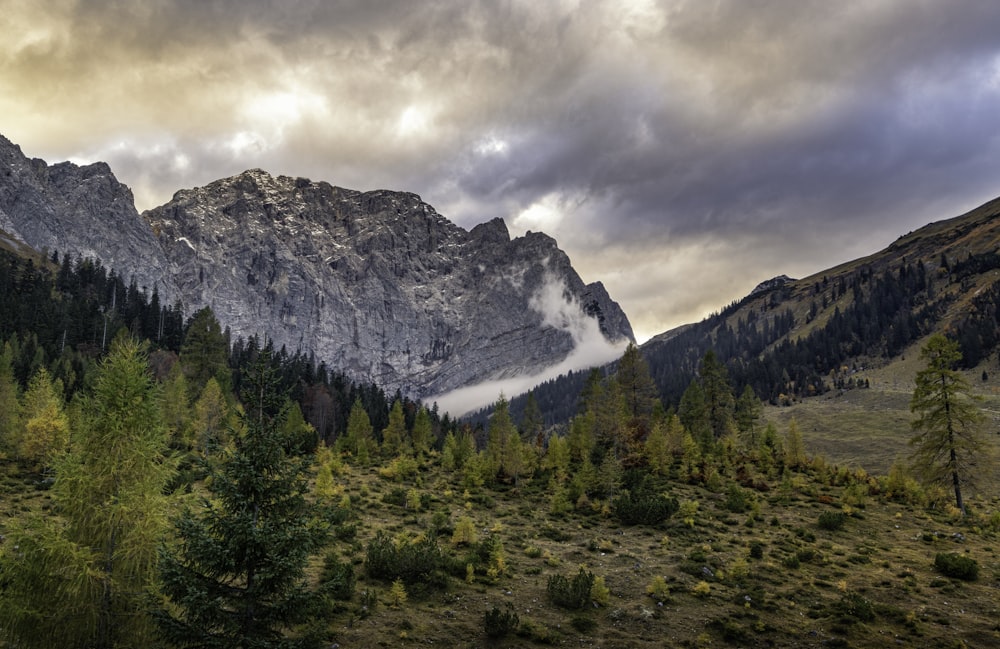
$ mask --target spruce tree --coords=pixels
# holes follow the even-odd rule
[[[309,459],[286,452],[287,441],[281,433],[286,397],[277,391],[278,380],[267,352],[263,352],[244,378],[242,400],[245,407],[239,431],[234,431],[233,449],[213,468],[209,488],[213,497],[205,499],[198,511],[186,510],[175,522],[178,542],[162,550],[160,565],[162,591],[168,600],[157,615],[163,636],[178,647],[258,648],[319,647],[320,636],[308,627],[321,610],[322,592],[307,585],[305,565],[326,539],[327,526],[319,521],[318,510],[306,500]]]

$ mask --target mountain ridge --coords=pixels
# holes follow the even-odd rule
[[[358,378],[376,381],[386,388],[421,398],[488,380],[533,373],[559,363],[582,344],[594,344],[608,352],[634,336],[626,315],[599,282],[585,285],[553,238],[538,232],[512,239],[501,218],[465,230],[447,220],[416,194],[382,189],[364,192],[254,169],[198,187],[178,190],[169,202],[138,215],[130,189],[118,181],[107,163],[80,166],[26,158],[18,146],[3,138],[0,144],[0,228],[37,250],[58,250],[73,257],[93,257],[148,292],[158,291],[162,303],[182,303],[187,314],[209,305],[235,338],[266,337],[276,345],[314,353],[317,358]]]

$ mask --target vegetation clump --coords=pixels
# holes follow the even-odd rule
[[[934,566],[937,571],[946,576],[966,581],[975,581],[978,577],[979,569],[978,562],[974,559],[968,556],[956,553],[937,553],[934,562]]]
[[[489,610],[484,613],[483,626],[486,636],[492,639],[499,639],[516,630],[521,622],[518,615],[515,611],[513,605],[508,602],[503,610],[495,605]]]
[[[549,598],[554,604],[567,609],[582,609],[591,602],[591,594],[595,580],[594,574],[581,566],[577,574],[573,578],[568,578],[563,575],[553,575],[549,577],[546,590]]]

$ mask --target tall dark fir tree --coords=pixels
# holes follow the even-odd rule
[[[302,648],[320,646],[321,637],[312,624],[322,611],[323,592],[310,586],[304,572],[308,559],[324,544],[328,533],[317,508],[307,500],[309,458],[288,453],[282,434],[286,397],[277,390],[278,380],[267,352],[263,352],[246,374],[241,397],[245,407],[240,429],[232,433],[235,443],[208,480],[213,498],[206,498],[197,512],[187,510],[176,521],[177,543],[161,553],[162,588],[167,600],[158,617],[163,635],[174,646],[209,648]]]

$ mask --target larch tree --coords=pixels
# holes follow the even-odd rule
[[[911,424],[915,434],[909,442],[914,448],[913,458],[915,471],[925,482],[950,484],[954,493],[956,506],[964,515],[966,511],[962,489],[973,484],[977,475],[977,465],[988,456],[988,447],[982,433],[983,415],[966,379],[954,368],[961,359],[958,343],[950,340],[941,334],[934,334],[921,350],[920,358],[928,364],[916,374],[916,389],[911,397],[910,410],[918,416]]]
[[[47,370],[43,366],[33,376],[23,396],[20,412],[23,427],[17,449],[17,458],[38,471],[52,466],[54,459],[67,448],[69,442],[70,428],[69,420],[63,408],[61,382],[52,380]]]
[[[382,454],[387,457],[394,457],[398,455],[408,453],[411,449],[407,433],[402,403],[399,399],[395,399],[389,412],[388,423],[382,432]]]
[[[165,603],[156,615],[163,635],[173,646],[265,649],[320,646],[322,637],[311,624],[322,611],[323,591],[309,585],[305,572],[306,564],[327,538],[328,526],[322,522],[318,507],[307,500],[309,457],[287,452],[288,441],[281,432],[287,398],[278,392],[278,379],[265,351],[245,375],[242,398],[245,409],[240,419],[240,430],[233,432],[234,446],[211,472],[210,498],[205,498],[197,512],[188,509],[174,522],[178,542],[161,550],[160,572]]]
[[[82,398],[69,449],[56,463],[52,492],[56,517],[31,520],[11,531],[0,565],[0,580],[7,585],[0,594],[0,627],[12,647],[75,647],[95,649],[153,645],[153,628],[147,611],[148,595],[155,580],[156,549],[164,530],[166,505],[163,490],[173,471],[165,456],[167,441],[155,388],[142,347],[129,337],[117,337],[98,370],[92,392]]]
[[[412,433],[411,433],[413,449],[419,455],[428,453],[430,451],[433,434],[433,429],[430,414],[426,407],[421,406],[418,410],[415,416]]]

